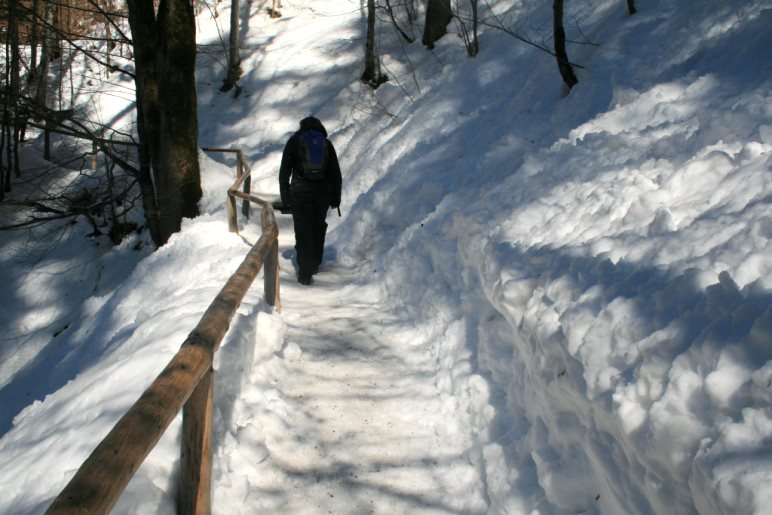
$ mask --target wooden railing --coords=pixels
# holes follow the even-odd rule
[[[43,157],[46,161],[51,159],[50,145],[51,147],[50,136],[53,133],[63,135],[78,139],[84,139],[90,141],[92,145],[91,160],[91,169],[96,170],[98,166],[98,154],[100,150],[100,146],[108,145],[113,146],[121,146],[136,147],[140,146],[135,142],[126,140],[105,139],[71,127],[64,126],[62,122],[67,120],[72,114],[72,110],[67,111],[51,111],[43,124],[40,124],[33,121],[27,121],[27,126],[36,128],[42,130],[44,134],[44,150]]]
[[[181,447],[180,483],[177,501],[178,513],[209,513],[211,508],[211,441],[213,385],[213,359],[237,309],[261,268],[265,268],[264,277],[265,299],[270,306],[280,309],[278,261],[278,226],[270,203],[239,190],[249,176],[249,169],[240,151],[236,151],[238,163],[237,180],[228,192],[229,224],[232,231],[238,231],[235,209],[235,198],[240,197],[260,205],[262,234],[239,267],[226,283],[171,361],[86,460],[47,510],[48,514],[107,514],[115,504],[131,478],[181,409],[183,413]]]
[[[211,152],[232,153],[236,154],[236,170],[237,180],[228,191],[227,211],[230,231],[238,233],[237,207],[236,197],[243,198],[242,213],[245,217],[249,218],[250,214],[250,202],[253,202],[263,207],[270,205],[267,201],[251,195],[251,169],[241,150],[235,149],[210,148],[205,147],[200,150],[207,152]]]

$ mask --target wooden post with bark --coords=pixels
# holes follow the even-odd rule
[[[213,395],[214,372],[211,366],[204,374],[191,396],[183,408],[183,421],[181,445],[180,489],[177,499],[177,512],[182,514],[193,513],[211,513],[211,446]]]
[[[251,169],[242,152],[240,150],[237,155],[238,165],[241,169],[241,173],[246,176],[244,181],[243,188],[244,193],[250,194],[251,190]],[[242,215],[248,219],[250,215],[250,208],[251,204],[249,200],[244,199],[242,205]]]

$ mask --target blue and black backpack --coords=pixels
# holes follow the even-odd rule
[[[328,157],[328,151],[324,134],[316,130],[308,130],[303,132],[299,135],[300,157],[300,175],[304,180],[313,181],[320,181],[325,179]]]

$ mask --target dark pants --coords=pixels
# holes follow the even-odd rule
[[[307,278],[316,273],[322,262],[327,225],[325,221],[330,199],[325,195],[313,196],[297,195],[292,202],[292,210],[296,244],[295,246],[298,266],[298,276]]]

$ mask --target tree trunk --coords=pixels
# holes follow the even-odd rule
[[[19,155],[18,150],[20,138],[21,126],[20,99],[21,101],[20,72],[19,29],[17,8],[19,4],[11,3],[8,7],[6,55],[10,54],[9,65],[5,82],[6,114],[9,118],[8,122],[13,124],[13,131],[9,141],[7,166],[14,169],[16,177],[20,177]]]
[[[10,96],[7,91],[7,87],[4,87],[0,98],[2,102],[2,111],[0,111],[0,200],[4,199],[7,186],[10,192],[10,173],[5,173],[10,171],[10,164],[6,169],[3,154],[5,150],[6,132],[9,126]],[[5,46],[5,65],[3,68],[3,73],[2,80],[4,85],[10,84],[8,75],[10,68],[10,50],[7,44]]]
[[[393,8],[391,5],[390,0],[385,0],[386,10],[388,14],[393,26],[400,36],[408,43],[414,42],[414,38],[407,34],[399,25],[395,16]],[[411,25],[412,28],[412,22]]]
[[[4,200],[5,196],[5,193],[11,192],[11,180],[10,167],[4,167],[2,156],[5,149],[6,137],[8,125],[4,118],[4,114],[2,119],[0,118],[4,123],[0,124],[0,200]]]
[[[165,239],[180,229],[182,218],[193,218],[199,215],[198,202],[202,196],[198,155],[197,99],[195,85],[196,41],[194,12],[190,0],[161,0],[158,17],[160,37],[158,62],[159,97],[162,105],[159,143],[160,151],[156,177],[159,198],[161,236]]]
[[[112,72],[112,52],[115,48],[116,44],[113,40],[112,33],[112,27],[110,17],[106,14],[104,17],[104,25],[105,37],[107,41],[107,49],[105,59],[107,66],[106,73],[108,77]],[[102,10],[106,13],[109,13],[113,11],[113,7],[109,0],[103,0]]]
[[[242,73],[240,57],[239,32],[240,5],[239,0],[232,0],[231,11],[229,44],[228,67],[227,76],[220,91],[228,91],[235,86]]]
[[[579,82],[575,75],[568,59],[565,43],[565,32],[563,26],[563,0],[554,0],[553,7],[554,39],[555,53],[560,74],[563,79],[564,83],[568,86],[569,90]]]
[[[479,52],[478,33],[478,0],[470,0],[471,16],[472,27],[470,32],[466,25],[466,20],[462,18],[462,15],[457,15],[458,26],[466,48],[469,58],[477,56]]]
[[[30,29],[30,45],[31,49],[29,70],[27,78],[27,83],[30,84],[34,83],[37,77],[38,56],[39,28],[38,17],[40,13],[40,0],[33,0],[32,5],[32,14],[29,19]]]
[[[381,74],[375,47],[375,22],[376,18],[375,5],[375,0],[368,0],[367,6],[368,12],[365,57],[365,66],[364,71],[361,76],[361,80],[375,89],[386,80]]]
[[[448,25],[453,17],[450,0],[428,0],[426,12],[424,32],[422,39],[422,43],[430,50],[434,48],[434,43],[440,39],[446,34]]]
[[[159,221],[158,204],[153,176],[153,168],[158,159],[158,151],[159,117],[160,113],[155,64],[156,32],[155,25],[155,16],[152,1],[142,0],[128,0],[129,23],[131,28],[135,65],[136,108],[137,114],[137,128],[139,143],[139,151],[140,171],[138,179],[141,190],[146,221],[153,240],[159,247],[164,241],[161,235]]]
[[[158,246],[162,240],[159,222],[158,202],[157,202],[155,186],[152,173],[152,163],[150,147],[150,140],[145,129],[147,116],[142,115],[146,112],[143,108],[143,95],[137,94],[137,110],[139,146],[138,152],[139,156],[139,172],[137,177],[140,188],[145,216],[147,225],[153,240]],[[136,90],[139,92],[139,85]]]
[[[10,85],[11,97],[13,106],[12,110],[13,122],[13,136],[11,141],[13,154],[13,165],[16,178],[21,177],[19,153],[19,147],[23,123],[21,111],[21,88],[20,65],[21,58],[19,47],[19,27],[16,6],[9,6],[9,11],[13,20],[8,29],[11,41],[11,70]]]
[[[53,29],[55,21],[55,9],[54,0],[45,0],[44,15],[45,26],[43,29],[43,37],[40,61],[40,68],[37,81],[35,95],[35,102],[36,118],[41,119],[43,118],[47,105],[48,87],[48,78],[49,64],[52,58],[53,48]]]
[[[195,87],[195,24],[192,4],[186,0],[160,0],[156,19],[152,0],[129,0],[129,18],[135,52],[138,126],[141,166],[140,180],[146,217],[156,245],[163,245],[173,233],[179,231],[183,217],[196,217],[199,213],[197,203],[201,197],[200,174],[198,163],[197,105]],[[145,198],[152,193],[153,198]]]
[[[472,11],[473,21],[472,19],[473,27],[472,52],[472,56],[476,56],[479,52],[478,31],[478,25],[479,21],[478,16],[478,0],[471,0]]]

